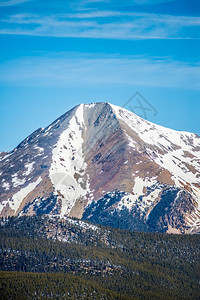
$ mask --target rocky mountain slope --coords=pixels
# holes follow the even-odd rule
[[[124,109],[108,103],[80,104],[58,119],[45,129],[40,128],[28,137],[11,152],[0,154],[0,216],[45,214],[83,218],[97,223],[135,230],[155,231],[179,233],[197,233],[200,229],[200,137],[192,133],[174,131],[151,123]]]

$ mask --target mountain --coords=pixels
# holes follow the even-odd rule
[[[200,137],[192,133],[175,131],[152,123],[123,108],[107,103],[100,102],[91,104],[82,104],[75,107],[60,117],[48,127],[38,129],[18,145],[13,151],[0,153],[0,216],[34,215],[44,214],[75,217],[106,225],[134,230],[175,233],[198,233],[200,229]]]

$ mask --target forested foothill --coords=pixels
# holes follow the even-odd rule
[[[34,216],[32,217],[13,217],[1,220],[0,233],[0,299],[182,299],[200,299],[200,257],[199,253],[200,235],[170,235],[155,233],[134,232],[96,225],[74,219],[43,216]]]

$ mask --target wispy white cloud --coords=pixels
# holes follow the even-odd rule
[[[105,11],[98,10],[100,11],[93,11],[81,12],[77,12],[63,15],[67,18],[80,19],[85,19],[100,18],[104,18],[122,16],[126,16],[130,15],[128,13],[124,13],[117,11]]]
[[[110,0],[81,0],[83,1],[78,1],[83,5],[84,4],[99,3],[108,3],[112,1]]]
[[[83,56],[79,53],[63,53],[59,55],[55,55],[39,57],[29,57],[7,62],[0,66],[0,82],[6,85],[33,86],[78,86],[87,86],[96,85],[100,86],[111,85],[122,85],[162,87],[170,87],[185,88],[195,90],[200,90],[200,65],[191,65],[188,63],[180,61],[174,61],[166,58],[164,59],[150,59],[138,56],[126,57],[115,55],[106,55],[100,58],[97,56],[90,54]]]
[[[156,4],[165,3],[175,1],[173,0],[132,0],[132,4],[133,3],[140,5],[144,5],[143,4],[147,5],[151,5]]]
[[[12,6],[24,3],[24,2],[28,2],[33,0],[9,0],[7,1],[1,1],[0,3],[0,7]]]
[[[155,39],[153,38],[164,39],[197,38],[197,30],[193,35],[193,28],[200,26],[200,17],[194,17],[162,15],[144,13],[131,13],[111,11],[90,11],[92,12],[74,13],[45,16],[30,14],[19,14],[10,16],[6,18],[2,19],[2,25],[0,30],[0,34],[25,34],[41,36],[70,37],[108,38],[111,39]]]
[[[124,2],[126,1],[120,1],[118,0],[117,4],[118,6],[123,5],[121,6],[128,5],[149,5],[165,3],[175,1],[173,0],[131,0]],[[79,1],[79,4],[83,6],[85,5],[97,3],[109,3],[115,2],[116,5],[116,0],[81,0],[83,1]]]

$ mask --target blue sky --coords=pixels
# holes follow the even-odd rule
[[[82,0],[77,1],[51,0],[47,1],[31,0],[0,0],[0,142],[0,151],[10,151],[23,139],[37,128],[46,126],[72,107],[77,104],[87,102],[108,101],[114,104],[122,106],[138,91],[144,98],[143,105],[150,109],[146,116],[149,121],[174,129],[194,132],[200,135],[200,124],[199,120],[200,100],[200,2],[196,0],[130,0],[126,1],[98,0]],[[127,107],[132,107],[136,113],[140,114],[141,110],[137,108],[138,104],[137,98],[133,98]]]

